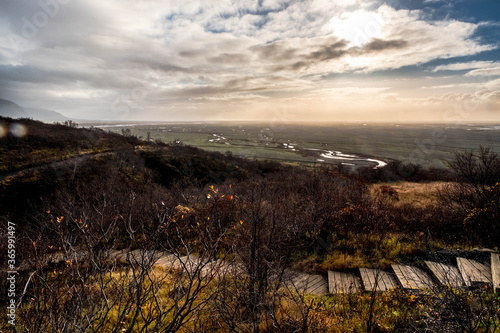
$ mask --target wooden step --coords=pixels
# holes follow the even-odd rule
[[[495,292],[499,290],[500,290],[500,254],[498,253],[491,253],[491,263],[492,279],[494,290]]]
[[[157,264],[163,266],[167,268],[170,266],[178,259],[177,256],[173,255],[174,254],[163,253],[161,257],[158,259]]]
[[[394,277],[391,273],[385,272],[381,270],[364,268],[359,268],[360,273],[364,288],[367,291],[386,291],[396,287],[397,283]]]
[[[313,275],[301,273],[296,273],[291,282],[286,284],[290,286],[289,287],[301,292],[320,296],[328,294],[328,282],[326,278],[320,275]]]
[[[434,284],[431,278],[427,273],[416,267],[403,265],[392,265],[392,267],[403,288],[408,289],[420,289],[431,288]]]
[[[457,265],[463,278],[466,285],[470,286],[474,283],[492,283],[492,275],[491,266],[483,264],[471,259],[457,257]]]
[[[426,264],[434,275],[442,285],[453,287],[464,287],[465,283],[458,269],[454,266],[448,265],[442,263],[427,261],[426,260]]]
[[[328,278],[329,292],[333,294],[336,293],[356,293],[361,291],[361,286],[359,278],[355,275],[350,273],[337,272],[333,271],[328,271]]]

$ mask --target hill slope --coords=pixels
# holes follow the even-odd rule
[[[8,100],[0,99],[0,115],[5,117],[16,118],[29,118],[30,116],[22,107],[15,103]]]
[[[34,119],[47,122],[63,122],[69,120],[71,119],[55,111],[39,108],[27,108],[27,107],[23,109]]]
[[[0,175],[10,173],[14,171],[65,159],[82,154],[103,152],[126,147],[130,149],[140,142],[136,137],[126,137],[96,129],[75,128],[59,124],[46,124],[39,121],[28,119],[21,119],[17,120],[10,118],[0,117],[0,127],[3,128],[4,136],[0,141]]]
[[[30,118],[41,121],[48,122],[63,122],[71,119],[67,117],[58,112],[41,108],[24,108],[17,104],[11,101],[3,99],[0,99],[0,116],[7,117],[15,119],[24,118]]]

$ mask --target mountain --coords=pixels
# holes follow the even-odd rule
[[[39,108],[27,108],[27,107],[23,109],[34,119],[46,122],[60,122],[69,120],[71,119],[57,112],[50,110]]]
[[[40,108],[24,108],[13,102],[5,99],[0,99],[0,116],[8,117],[16,119],[17,118],[33,118],[33,119],[45,122],[62,122],[71,119],[59,113],[54,111]]]
[[[13,118],[29,118],[30,116],[22,107],[15,103],[8,100],[0,99],[0,115],[3,116]]]

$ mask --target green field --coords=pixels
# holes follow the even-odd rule
[[[415,162],[427,166],[444,167],[447,160],[452,158],[455,152],[470,149],[477,149],[480,145],[493,148],[497,153],[500,149],[500,126],[479,124],[463,125],[431,124],[420,125],[412,124],[388,125],[370,124],[295,125],[235,123],[164,123],[162,124],[119,124],[99,125],[103,129],[121,133],[125,129],[129,129],[131,135],[146,139],[149,131],[151,140],[160,140],[167,143],[177,141],[211,151],[228,152],[241,157],[308,163],[342,163],[360,165],[377,166],[376,162],[365,160],[372,159],[388,162],[395,160]],[[337,151],[345,154],[358,156],[356,158],[331,159],[319,156],[327,151]]]

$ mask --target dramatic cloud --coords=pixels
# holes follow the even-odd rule
[[[480,76],[485,77],[496,76],[500,76],[500,63],[495,64],[498,66],[494,67],[491,67],[473,70],[467,73],[466,76]]]
[[[492,61],[472,61],[474,62],[460,63],[456,63],[445,65],[441,65],[436,67],[431,71],[435,72],[448,70],[449,71],[458,71],[463,70],[474,69],[487,68],[494,67],[496,63]]]
[[[364,44],[363,50],[367,52],[374,51],[383,51],[387,49],[400,48],[407,46],[407,41],[403,40],[385,40],[377,39],[375,38],[365,45]]]
[[[477,32],[487,24],[446,17],[431,20],[420,10],[397,9],[380,1],[358,0],[327,1],[323,0],[274,0],[254,1],[230,0],[142,1],[96,0],[81,1],[71,0],[4,0],[0,6],[0,98],[10,99],[22,105],[49,108],[80,118],[189,120],[200,119],[264,119],[268,111],[285,105],[294,110],[293,116],[298,120],[307,118],[312,112],[326,118],[334,118],[340,107],[365,112],[375,112],[394,102],[421,101],[426,97],[417,96],[421,87],[439,86],[454,89],[453,84],[474,84],[473,79],[500,75],[499,62],[472,59],[488,51],[496,50],[496,46],[477,38]],[[439,77],[442,71],[468,71],[458,79]],[[399,77],[381,85],[376,79],[383,72]],[[422,69],[408,76],[402,71],[411,66]],[[422,65],[433,61],[442,62],[429,68]],[[468,86],[469,93],[476,94],[477,87]],[[467,56],[471,61],[452,60]],[[426,1],[436,7],[439,1]],[[438,76],[426,78],[429,72]]]

